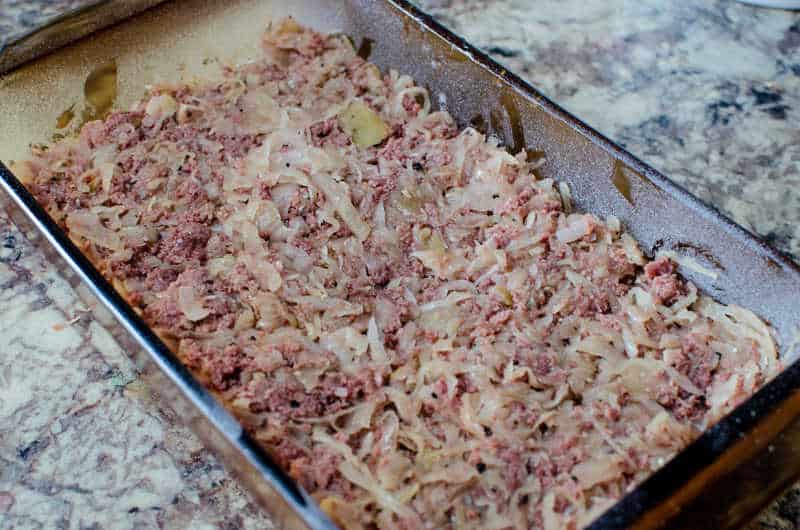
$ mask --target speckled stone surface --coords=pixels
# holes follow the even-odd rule
[[[54,17],[67,11],[94,3],[88,0],[0,0],[0,44],[4,43],[19,35],[37,27]]]
[[[4,213],[0,211],[0,529],[155,528],[270,528],[269,520],[248,502],[247,497],[197,438],[152,396],[110,334],[92,316],[83,302],[50,262],[16,230]]]
[[[420,0],[422,6],[583,119],[782,250],[800,258],[800,14],[747,7],[731,1],[582,0]],[[270,528],[269,518],[259,512],[201,443],[147,393],[127,358],[44,257],[0,213],[0,529],[45,528]],[[87,3],[83,0],[0,0],[0,43],[63,10]],[[800,486],[780,498],[751,528],[800,529]]]

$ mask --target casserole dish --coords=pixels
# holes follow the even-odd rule
[[[540,170],[542,177],[554,177],[571,185],[576,205],[598,215],[616,214],[648,250],[666,249],[686,254],[716,272],[710,276],[691,268],[684,273],[716,298],[746,306],[771,322],[784,345],[791,335],[794,313],[785,295],[797,292],[797,273],[791,266],[724,221],[718,220],[655,172],[619,150],[449,34],[444,33],[408,6],[370,2],[331,7],[300,4],[289,9],[301,22],[326,31],[345,31],[367,52],[373,42],[371,60],[382,67],[397,66],[429,86],[434,98],[457,118],[461,125],[472,123],[505,140],[514,152],[523,147],[545,153],[547,160]],[[71,107],[87,76],[98,68],[118,72],[120,92],[117,105],[124,107],[136,96],[136,88],[155,79],[179,79],[213,69],[215,57],[239,61],[247,58],[247,43],[254,43],[266,20],[286,14],[286,8],[264,3],[221,7],[211,1],[165,7],[141,17],[145,24],[164,24],[174,30],[173,34],[144,25],[137,28],[153,37],[146,43],[139,42],[141,34],[127,24],[104,33],[63,53],[12,73],[5,80],[4,90],[13,89],[5,100],[15,108],[8,113],[11,134],[4,135],[3,160],[19,158],[28,142],[45,140],[59,111]],[[702,466],[683,466],[649,491],[644,484],[633,498],[640,506],[633,510],[621,503],[621,517],[613,518],[614,510],[596,525],[630,524],[679,483]],[[698,442],[712,436],[711,455],[746,456],[753,447],[737,445],[738,453],[729,451],[739,428],[723,428],[729,420],[736,427],[736,412]],[[41,213],[10,177],[6,180],[19,202],[29,210],[85,275],[90,273],[58,231],[42,222]],[[144,339],[153,339],[120,301],[108,295],[118,313],[127,317],[126,324]],[[193,390],[168,354],[157,359],[184,382],[184,388],[207,406],[209,400]],[[236,27],[236,38],[214,39],[226,27]],[[751,423],[767,408],[742,412]],[[793,386],[791,379],[786,387],[772,384],[764,390],[785,391]],[[272,476],[287,493],[290,488],[278,472]],[[94,287],[108,289],[94,274]],[[461,85],[474,87],[470,93],[458,92]],[[748,290],[737,286],[755,277]],[[380,46],[387,36],[394,45]],[[680,490],[691,495],[698,490]],[[455,45],[464,45],[464,54]]]

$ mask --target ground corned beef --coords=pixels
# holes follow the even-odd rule
[[[649,262],[616,220],[566,212],[554,182],[536,178],[524,152],[513,156],[473,129],[458,130],[449,114],[432,109],[427,91],[396,71],[384,73],[358,57],[346,37],[315,33],[288,20],[272,25],[263,42],[263,56],[248,64],[223,68],[220,80],[183,85],[156,85],[137,106],[85,125],[79,135],[34,150],[31,159],[15,168],[42,204],[204,383],[213,390],[338,523],[347,528],[417,529],[428,528],[573,528],[587,524],[763,383],[779,368],[769,328],[748,311],[709,300],[677,274],[675,264],[665,256]]]

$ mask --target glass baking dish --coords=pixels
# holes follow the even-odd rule
[[[747,307],[774,326],[785,368],[776,378],[611,508],[590,528],[738,527],[752,517],[771,499],[800,476],[800,394],[800,366],[792,349],[800,321],[800,269],[793,263],[544,97],[541,93],[403,0],[297,0],[291,3],[274,0],[188,0],[162,3],[151,1],[101,1],[8,44],[0,54],[0,116],[0,161],[25,158],[29,144],[50,139],[62,115],[82,105],[86,80],[112,67],[116,74],[116,107],[125,108],[142,95],[143,86],[154,81],[177,81],[212,72],[223,61],[243,61],[254,54],[262,31],[269,21],[291,14],[301,23],[326,32],[345,32],[372,63],[408,74],[430,90],[434,103],[449,110],[461,126],[472,125],[497,136],[514,152],[524,148],[547,156],[539,176],[568,183],[576,207],[603,217],[615,214],[646,251],[670,250],[699,262],[711,275],[681,267],[681,273],[714,299]],[[113,317],[105,319],[152,387],[215,451],[281,525],[287,528],[334,528],[313,500],[279,469],[230,414],[192,376],[76,248],[1,162],[0,182],[6,192],[6,207],[30,237],[47,242],[46,248],[75,285],[92,292],[96,306],[108,308]],[[80,41],[49,54],[54,47],[89,34]]]

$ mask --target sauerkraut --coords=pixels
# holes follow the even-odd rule
[[[711,301],[678,276],[668,256],[649,261],[615,218],[605,220],[571,210],[567,186],[536,178],[524,152],[512,155],[474,128],[459,130],[449,114],[432,109],[428,92],[397,71],[383,73],[357,56],[346,37],[315,33],[289,20],[270,27],[263,41],[263,57],[251,63],[224,68],[223,80],[152,86],[147,97],[129,110],[86,124],[76,136],[33,149],[32,158],[15,167],[42,204],[203,382],[225,402],[255,436],[343,528],[557,529],[586,525],[778,371],[779,361],[770,329],[749,311]]]

